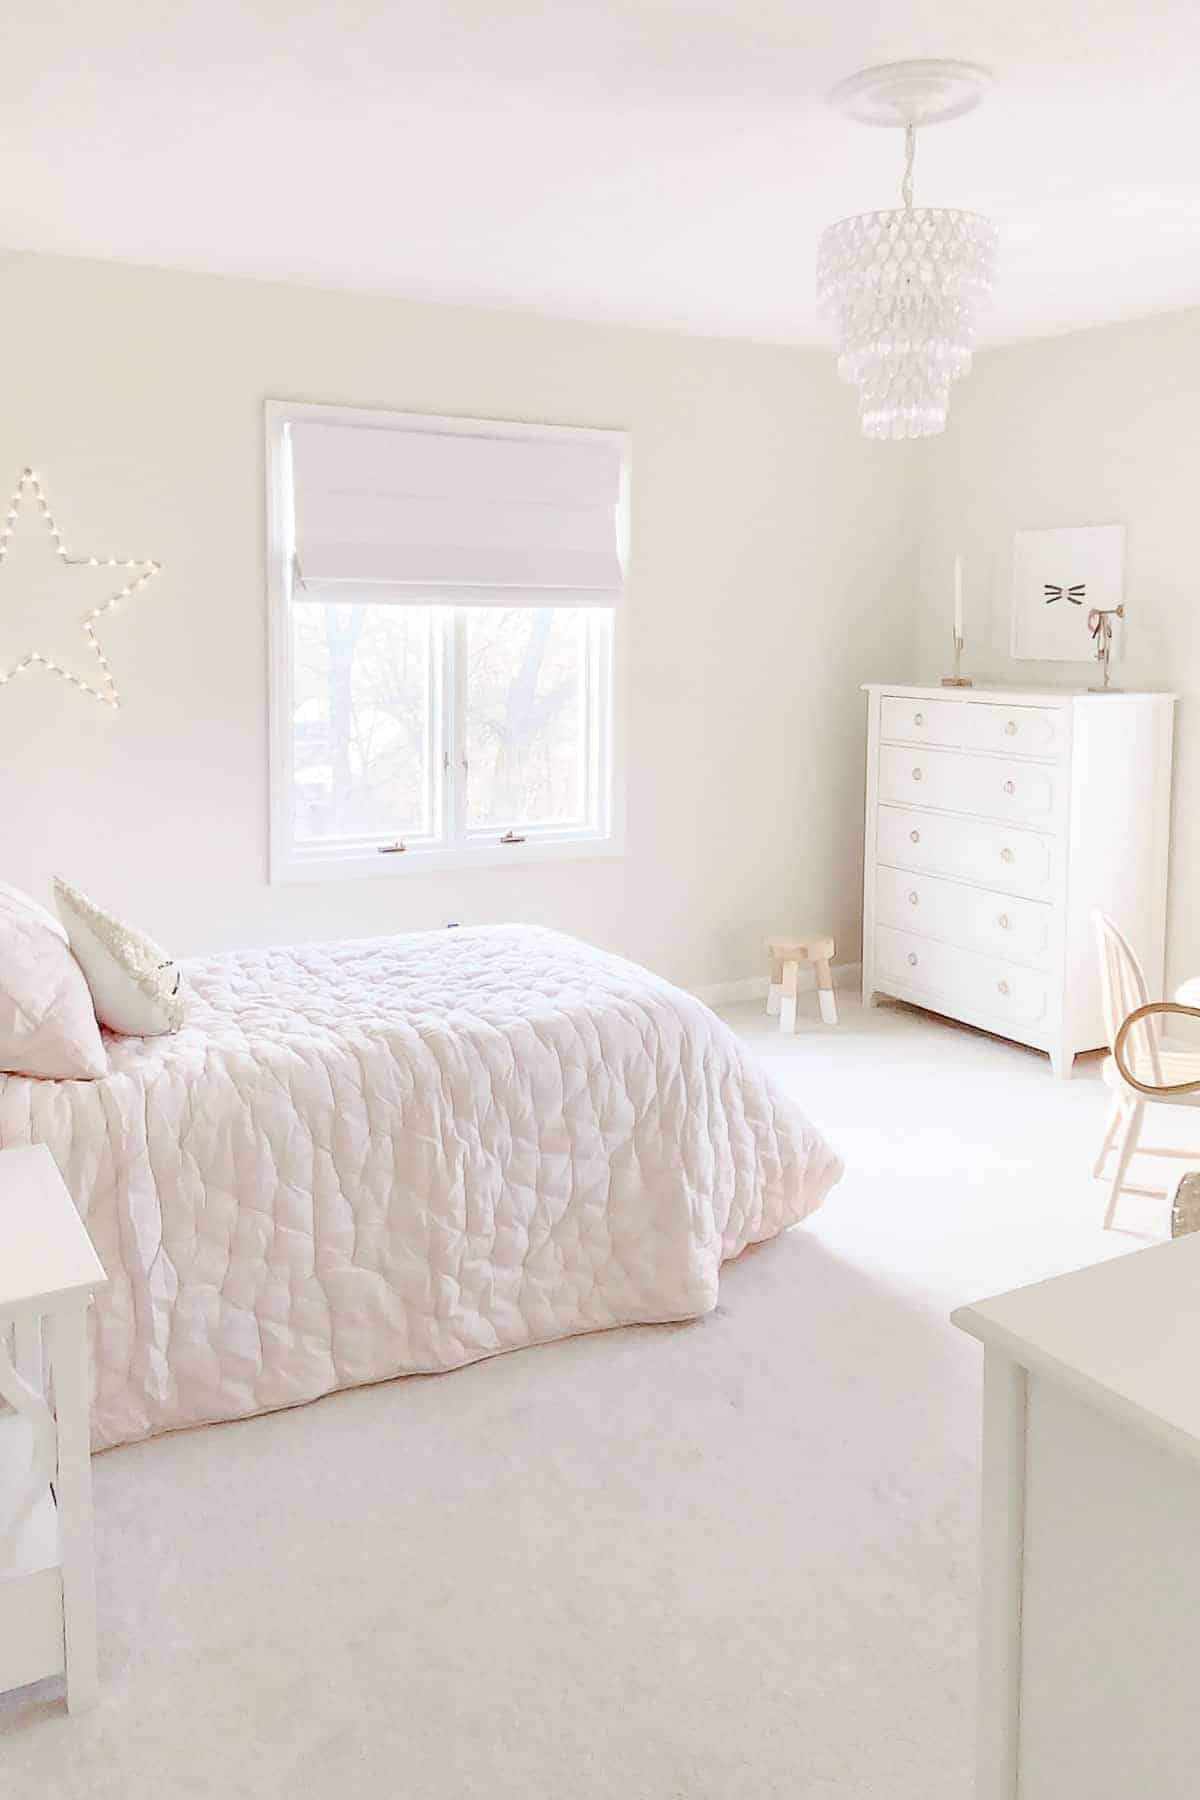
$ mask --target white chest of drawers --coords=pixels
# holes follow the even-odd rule
[[[863,970],[864,1000],[892,996],[1046,1051],[1057,1074],[1069,1075],[1075,1053],[1102,1046],[1105,1036],[1090,916],[1096,906],[1112,915],[1142,958],[1152,993],[1162,993],[1174,698],[1170,695],[871,685],[869,695]]]

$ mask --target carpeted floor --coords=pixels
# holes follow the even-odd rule
[[[343,1394],[287,1414],[188,1433],[109,1453],[95,1461],[103,1692],[95,1712],[69,1719],[52,1684],[0,1701],[0,1794],[7,1800],[177,1800],[183,1796],[371,1800],[959,1800],[971,1790],[978,1349],[946,1325],[950,1305],[1135,1247],[1140,1239],[1100,1233],[1101,1191],[1086,1175],[1103,1110],[1095,1063],[1065,1086],[1033,1055],[892,1008],[867,1013],[850,1003],[842,1025],[782,1040],[749,1008],[729,1014],[847,1159],[848,1176],[816,1220],[726,1268],[720,1310],[699,1324],[625,1331],[525,1352],[457,1373]],[[1122,1218],[1135,1230],[1161,1230],[1162,1207],[1132,1200]]]

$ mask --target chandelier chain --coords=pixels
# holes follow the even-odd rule
[[[905,168],[901,186],[902,199],[905,211],[911,213],[913,209],[913,176],[916,148],[916,129],[914,123],[910,122],[905,127]]]

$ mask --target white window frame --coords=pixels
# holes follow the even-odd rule
[[[498,422],[280,401],[266,402],[266,446],[270,780],[270,882],[318,882],[347,878],[389,878],[421,871],[501,866],[622,856],[625,848],[627,709],[627,608],[597,609],[587,625],[588,737],[589,779],[599,797],[598,820],[586,828],[521,824],[517,842],[501,842],[504,826],[465,828],[465,784],[455,755],[456,725],[465,705],[466,606],[504,607],[506,594],[484,590],[446,602],[438,628],[455,632],[455,693],[440,692],[444,655],[434,657],[439,689],[435,696],[434,757],[450,764],[442,791],[455,816],[455,844],[430,846],[415,841],[402,852],[381,854],[377,839],[299,850],[293,840],[293,729],[290,609],[295,570],[294,517],[286,442],[287,426],[305,419],[328,424],[436,428],[457,432],[493,432]],[[621,517],[623,561],[628,562],[629,434],[606,430],[503,422],[505,433],[545,440],[558,438],[620,440],[623,467]]]

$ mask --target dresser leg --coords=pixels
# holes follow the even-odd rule
[[[94,1552],[91,1489],[90,1434],[90,1386],[86,1306],[77,1306],[51,1316],[50,1330],[57,1422],[58,1453],[55,1486],[62,1574],[67,1706],[72,1713],[94,1705],[98,1694]]]
[[[1073,1071],[1074,1053],[1067,1051],[1064,1047],[1050,1052],[1050,1061],[1053,1074],[1057,1079],[1071,1079]]]

